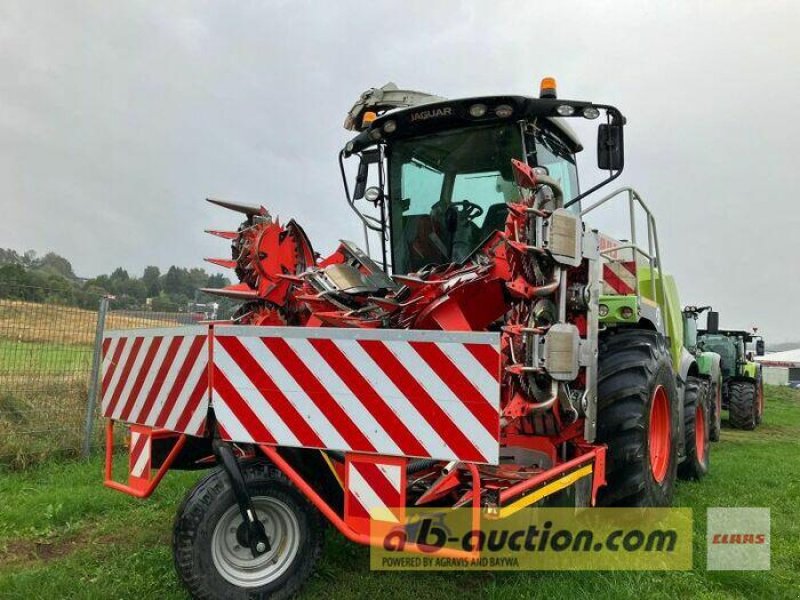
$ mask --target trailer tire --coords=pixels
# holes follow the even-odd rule
[[[710,382],[688,375],[685,387],[684,396],[685,459],[678,467],[678,476],[683,479],[692,479],[699,480],[707,474],[709,467],[709,436],[710,416],[708,394]]]
[[[267,529],[273,549],[255,559],[246,546],[242,548],[237,526],[242,519],[226,474],[220,469],[216,469],[198,483],[187,495],[177,513],[173,533],[173,554],[176,571],[193,598],[208,600],[237,599],[282,599],[294,595],[311,575],[322,552],[325,524],[319,513],[275,466],[262,460],[241,463],[241,468],[257,513]]]
[[[719,441],[721,432],[722,406],[722,390],[721,382],[716,380],[711,382],[710,387],[709,401],[710,409],[710,416],[709,439],[713,442]]]
[[[669,506],[672,500],[677,467],[677,449],[679,429],[678,414],[678,395],[670,356],[663,335],[651,330],[621,329],[609,332],[600,338],[598,393],[597,441],[607,445],[606,466],[606,486],[600,489],[598,500],[600,505],[637,506]]]
[[[729,385],[729,419],[731,427],[744,430],[751,430],[755,429],[757,421],[758,405],[758,396],[755,381],[732,381]]]

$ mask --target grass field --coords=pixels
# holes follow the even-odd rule
[[[96,331],[97,312],[73,307],[50,304],[43,304],[4,299],[0,301],[0,339],[5,338],[16,341],[87,345],[93,345]],[[175,315],[158,313],[134,315],[121,312],[109,311],[105,324],[106,330],[148,327],[168,327],[178,325]]]
[[[62,343],[46,344],[35,342],[17,341],[0,338],[0,375],[57,375],[66,373],[83,372],[88,373],[91,366],[93,350],[91,345],[61,344]]]
[[[97,321],[97,312],[66,306],[0,299],[0,468],[20,469],[56,457],[75,456],[79,452],[83,439],[89,380]],[[156,313],[129,314],[110,311],[105,322],[107,330],[143,327],[166,327],[178,325],[176,315]]]
[[[327,546],[319,570],[301,594],[306,598],[430,598],[479,597],[502,599],[586,597],[594,599],[633,598],[800,598],[800,392],[784,389],[768,389],[766,420],[756,432],[723,430],[722,441],[713,446],[711,475],[701,483],[680,483],[675,504],[695,510],[694,570],[683,572],[567,572],[471,573],[448,572],[428,574],[369,572],[368,549],[348,543],[337,533],[329,530]],[[101,487],[101,462],[94,460],[88,463],[49,464],[31,471],[0,477],[0,598],[185,598],[173,571],[169,544],[174,511],[183,495],[201,473],[170,473],[152,499],[142,502]],[[769,506],[772,520],[772,570],[767,572],[710,572],[705,570],[705,509],[711,506]]]

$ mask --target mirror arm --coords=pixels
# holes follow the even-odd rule
[[[384,228],[380,220],[362,213],[358,209],[355,205],[355,200],[351,198],[344,165],[345,151],[341,151],[339,154],[339,163],[341,176],[347,203],[356,214],[365,226],[371,230],[378,232],[383,232]]]
[[[622,169],[618,170],[620,171],[613,172],[611,176],[602,181],[591,188],[583,192],[568,202],[564,204],[563,208],[567,208],[578,202],[587,196],[591,194],[609,183],[617,178],[622,173]]]

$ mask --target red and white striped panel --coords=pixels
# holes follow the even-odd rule
[[[224,437],[235,441],[318,448],[393,456],[419,457],[496,464],[498,459],[500,376],[499,334],[357,329],[240,327],[216,327],[213,348],[214,358],[212,404]]]
[[[398,513],[405,505],[405,460],[395,463],[353,459],[348,455],[345,484],[347,495],[345,501],[345,514],[347,519],[363,519],[399,522]]]
[[[134,478],[149,479],[151,465],[152,441],[151,430],[132,426],[130,434],[130,447],[129,470],[129,476]]]
[[[613,261],[603,263],[603,272],[602,293],[605,295],[632,295],[636,293],[637,280],[637,276],[636,272],[637,266],[635,261]]]
[[[112,332],[104,339],[101,392],[102,416],[116,420],[195,435],[203,434],[209,404],[208,381],[208,330],[204,327],[187,327],[178,329],[134,330]]]

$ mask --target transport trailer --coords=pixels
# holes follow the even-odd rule
[[[176,520],[176,563],[199,574],[208,557],[225,583],[265,587],[295,572],[286,544],[296,544],[293,561],[302,566],[301,539],[312,553],[321,542],[322,528],[309,503],[347,538],[361,544],[383,544],[383,538],[370,536],[382,514],[388,523],[403,522],[406,507],[446,504],[471,509],[476,530],[483,514],[501,519],[537,502],[592,506],[605,479],[605,446],[574,442],[577,426],[554,438],[503,433],[500,415],[501,358],[499,333],[212,325],[110,332],[103,342],[102,415],[107,418],[105,485],[139,498],[149,497],[168,470],[223,467],[211,475],[212,483],[195,488],[212,497],[216,485],[225,491],[209,500],[227,504],[228,511],[201,540],[193,539],[188,549],[180,545],[183,533],[195,529],[194,519],[206,519],[206,497],[189,496]],[[113,480],[115,422],[128,428],[128,481]],[[476,558],[480,552],[436,549],[441,556]],[[212,586],[218,577],[198,574],[203,586]],[[426,551],[410,542],[404,547],[411,552]],[[278,569],[259,568],[277,558]],[[237,523],[226,532],[219,530],[224,522]]]

